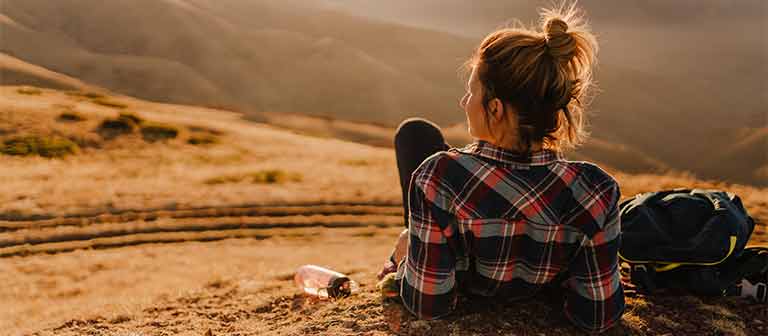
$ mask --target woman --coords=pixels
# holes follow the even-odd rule
[[[503,29],[487,35],[467,64],[470,75],[466,93],[461,101],[474,142],[462,148],[451,148],[444,140],[437,126],[423,119],[408,119],[401,124],[394,139],[403,195],[407,230],[403,232],[383,274],[395,271],[394,282],[404,305],[419,318],[430,319],[445,316],[456,308],[457,294],[514,299],[531,297],[544,287],[563,287],[565,316],[578,327],[595,332],[606,330],[621,318],[624,308],[624,298],[620,280],[617,255],[620,240],[620,224],[617,205],[621,193],[615,179],[594,164],[564,160],[562,153],[583,141],[585,137],[582,103],[589,87],[597,48],[596,40],[582,22],[575,6],[542,11],[542,32],[523,29]]]

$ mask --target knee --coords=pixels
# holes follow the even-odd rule
[[[441,142],[443,138],[439,126],[424,118],[413,117],[406,119],[400,123],[396,130],[394,138],[395,146],[404,143],[411,142],[417,139],[439,139]]]

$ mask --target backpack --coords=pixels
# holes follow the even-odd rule
[[[639,194],[621,202],[619,206],[622,226],[622,239],[619,255],[620,261],[629,265],[623,271],[640,293],[651,294],[659,288],[684,289],[700,295],[723,295],[728,288],[750,275],[765,271],[768,261],[761,252],[759,261],[755,260],[758,248],[744,250],[756,223],[747,213],[739,197],[732,193],[718,190],[684,189],[673,189]]]

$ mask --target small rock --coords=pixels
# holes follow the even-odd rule
[[[755,318],[754,323],[759,325],[764,323],[762,320],[756,319]]]
[[[214,335],[211,329],[209,328],[205,334],[203,335],[206,336],[214,336]]]
[[[411,328],[416,329],[420,329],[429,330],[430,328],[430,326],[428,322],[421,320],[416,320],[418,321],[413,321],[411,324]]]

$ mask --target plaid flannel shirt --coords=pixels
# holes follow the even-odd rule
[[[396,277],[404,305],[413,313],[423,319],[437,318],[451,313],[456,306],[458,287],[472,295],[497,296],[515,299],[530,297],[551,281],[561,281],[565,291],[565,316],[578,327],[593,332],[603,331],[619,320],[624,310],[624,297],[620,281],[617,255],[620,243],[619,186],[611,176],[595,165],[586,162],[566,161],[558,151],[542,150],[525,157],[481,140],[461,148],[454,148],[434,154],[422,162],[413,174],[409,188],[409,248],[406,257],[398,266]]]

